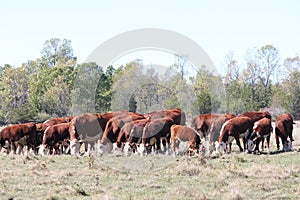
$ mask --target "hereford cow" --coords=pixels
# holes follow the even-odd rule
[[[241,146],[239,138],[243,137],[251,132],[253,127],[252,120],[248,117],[236,117],[231,119],[224,123],[220,133],[220,136],[217,143],[216,142],[217,149],[221,154],[225,149],[226,151],[226,144],[230,144],[233,140],[234,138],[236,141],[236,143],[239,147],[241,152],[243,152],[243,148]],[[228,151],[226,152],[230,153],[231,151],[231,145],[229,145]]]
[[[19,154],[19,152],[16,152],[16,145],[20,146],[22,145],[20,144],[25,142],[29,149],[30,148],[35,149],[37,145],[36,127],[35,123],[31,122],[28,123],[11,125],[4,128],[0,131],[0,146],[2,147],[5,145],[6,141],[10,144],[11,152]]]
[[[211,154],[214,150],[215,152],[215,142],[217,142],[219,138],[220,134],[220,132],[224,123],[229,120],[233,118],[234,115],[230,116],[231,115],[227,115],[223,116],[216,118],[212,121],[211,127],[209,131],[210,133],[209,142],[209,146],[210,152]]]
[[[45,151],[47,147],[48,151],[47,155],[48,154],[58,154],[59,152],[60,144],[58,143],[62,143],[61,144],[65,142],[65,139],[69,138],[69,124],[71,123],[59,123],[61,124],[57,124],[47,127],[44,133],[42,144],[39,147],[39,155],[45,155]]]
[[[131,129],[130,134],[124,146],[124,148],[123,150],[125,155],[127,155],[132,152],[135,153],[137,153],[137,147],[138,147],[142,137],[144,128],[147,124],[151,122],[151,120],[147,119],[143,119],[145,120],[137,120],[137,123],[134,123]]]
[[[193,150],[196,153],[198,153],[198,149],[195,147],[198,146],[200,145],[195,143],[201,139],[197,138],[201,136],[192,128],[186,126],[178,125],[172,125],[171,128],[171,140],[173,156],[174,156],[175,158],[178,153],[179,143],[182,142],[189,142],[189,149]]]
[[[236,116],[232,114],[200,114],[200,115],[193,117],[192,121],[191,122],[191,127],[195,129],[196,131],[201,133],[203,138],[207,139],[208,134],[208,130],[209,131],[213,121],[218,118],[222,117],[226,117],[231,119],[232,118]]]
[[[259,144],[261,140],[262,142],[263,145],[263,140],[266,139],[266,144],[268,153],[270,152],[270,148],[269,146],[270,140],[270,136],[273,131],[272,125],[271,124],[271,120],[268,118],[262,118],[254,123],[253,129],[253,133],[248,141],[248,151],[251,152],[253,143],[255,144],[255,148],[254,151],[258,153],[259,153]]]
[[[92,145],[98,140],[102,137],[103,132],[105,129],[107,122],[112,118],[122,113],[126,113],[129,111],[117,111],[115,112],[107,112],[101,115],[102,114],[96,113],[85,113],[77,116],[72,119],[69,125],[70,143],[71,154],[73,155],[79,153],[80,145],[79,141],[82,141],[85,145],[85,152],[88,154]]]
[[[132,127],[133,129],[135,125],[140,127],[140,126],[144,125],[143,128],[145,125],[147,123],[151,121],[148,119],[142,119],[140,120],[136,120],[125,124],[121,129],[116,142],[117,147],[120,148],[122,143],[127,142],[129,138],[131,133],[132,133]],[[136,126],[135,129],[137,129]],[[140,137],[141,139],[141,136]]]
[[[111,152],[113,146],[112,143],[115,143],[118,137],[119,133],[121,129],[125,124],[133,121],[138,120],[144,119],[144,116],[141,114],[136,113],[132,112],[128,112],[128,113],[117,116],[110,119],[107,123],[104,130],[103,135],[101,139],[98,143],[98,152],[100,155]]]
[[[252,127],[248,130],[252,130],[250,132],[250,134],[244,135],[246,136],[242,138],[244,145],[244,149],[247,150],[248,150],[248,142],[253,130],[253,126],[255,122],[263,118],[267,118],[271,120],[271,114],[267,111],[255,112],[257,111],[253,111],[251,112],[246,112],[239,115],[237,116],[240,117],[248,117],[250,118],[252,123]]]
[[[275,125],[275,138],[278,151],[279,149],[279,137],[280,137],[282,142],[283,148],[282,150],[284,151],[288,151],[292,150],[292,145],[293,137],[292,132],[293,134],[293,124],[295,124],[291,115],[289,114],[280,114],[276,120]],[[288,140],[288,138],[289,136],[290,140]]]
[[[156,139],[156,152],[158,153],[161,149],[160,145],[161,143],[161,138],[165,138],[167,145],[169,144],[170,136],[170,129],[171,127],[174,123],[173,119],[169,118],[161,118],[153,120],[146,125],[143,130],[142,141],[140,145],[138,150],[141,156],[142,156],[150,151],[152,146],[150,142],[151,137]]]

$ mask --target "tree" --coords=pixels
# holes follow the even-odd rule
[[[23,65],[20,67],[15,68],[9,65],[4,67],[1,77],[0,85],[1,107],[1,121],[12,123],[29,121],[27,120],[32,119],[33,115],[29,107],[28,101],[29,95],[28,79],[29,75],[25,70],[25,66]]]
[[[206,113],[217,112],[221,105],[220,94],[220,89],[222,89],[222,85],[221,87],[218,83],[221,83],[221,77],[217,76],[215,76],[210,72],[205,69],[205,66],[202,66],[199,70],[197,74],[196,78],[191,78],[192,86],[192,90],[195,95],[196,99],[193,103],[195,113],[193,114],[201,114]]]
[[[62,65],[66,65],[68,62],[72,62],[74,58],[73,57],[73,50],[71,46],[71,41],[66,39],[60,40],[62,39],[56,38],[51,38],[50,40],[46,40],[43,46],[43,48],[41,52],[41,62],[43,66],[52,67],[56,66],[58,64]]]
[[[96,110],[96,97],[97,87],[99,83],[100,78],[103,73],[103,69],[95,63],[91,62],[92,63],[85,63],[77,65],[75,69],[74,76],[75,78],[72,91],[71,93],[72,99],[72,115],[76,115],[87,112],[95,112]]]

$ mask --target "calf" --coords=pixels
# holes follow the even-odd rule
[[[52,154],[57,154],[59,149],[59,143],[63,143],[65,140],[65,139],[69,138],[69,124],[71,123],[61,123],[59,124],[58,124],[47,127],[44,133],[42,144],[39,147],[39,154],[43,156],[44,154],[45,156],[45,148],[47,148],[49,153],[48,154],[54,153]]]
[[[261,140],[263,144],[263,140],[266,139],[267,152],[269,153],[270,151],[269,142],[270,144],[270,136],[273,131],[272,125],[271,124],[271,120],[268,118],[262,118],[254,123],[253,129],[253,133],[248,141],[248,151],[251,152],[253,143],[254,142],[256,146],[254,152],[255,150],[258,154],[259,152],[259,144]]]
[[[173,156],[174,156],[175,158],[178,153],[179,143],[182,142],[189,142],[189,151],[190,149],[193,151],[197,153],[198,153],[198,149],[195,147],[200,145],[198,144],[197,146],[196,143],[201,139],[197,138],[201,136],[192,128],[186,126],[178,125],[172,125],[171,128],[171,140]]]

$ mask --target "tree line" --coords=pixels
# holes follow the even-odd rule
[[[259,48],[253,48],[248,50],[243,61],[239,62],[234,59],[233,53],[228,54],[224,65],[225,75],[216,74],[209,70],[209,66],[201,66],[194,70],[185,70],[191,68],[185,58],[177,56],[173,65],[163,70],[155,68],[155,66],[144,66],[141,60],[135,60],[124,65],[116,67],[110,66],[105,67],[99,66],[95,63],[77,63],[70,40],[65,39],[53,38],[44,42],[40,57],[32,61],[28,61],[20,66],[12,66],[8,64],[0,67],[0,120],[1,124],[14,123],[20,123],[30,121],[42,121],[51,117],[60,116],[75,115],[86,112],[104,112],[114,110],[128,110],[143,113],[155,110],[179,107],[188,113],[194,115],[202,113],[217,112],[238,114],[243,112],[267,109],[276,115],[285,112],[291,113],[295,119],[300,119],[300,60],[299,56],[287,58],[282,62],[277,48],[271,45],[266,45]]]

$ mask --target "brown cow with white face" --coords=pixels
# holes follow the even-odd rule
[[[293,117],[289,114],[280,114],[276,120],[275,125],[275,138],[278,151],[279,149],[279,137],[280,137],[282,142],[283,148],[282,150],[285,151],[291,151],[292,149],[292,141],[294,141],[293,138],[293,124],[295,124],[293,120]],[[288,141],[288,136],[291,139],[289,140]]]
[[[58,154],[59,152],[59,147],[60,147],[59,143],[63,143],[65,140],[65,139],[69,138],[69,124],[71,123],[59,123],[61,124],[57,124],[47,127],[44,133],[42,143],[39,147],[39,154],[43,156],[45,153],[46,148],[47,148],[49,153],[46,154]]]
[[[170,129],[171,127],[174,123],[173,119],[169,118],[161,118],[153,120],[146,125],[143,130],[142,141],[138,149],[139,154],[142,156],[150,151],[152,146],[150,142],[151,137],[156,139],[156,152],[158,153],[161,149],[160,145],[161,143],[161,138],[165,138],[166,143],[168,144],[170,139]]]
[[[250,137],[250,140],[248,140],[248,151],[251,152],[253,143],[255,143],[255,150],[258,154],[259,152],[259,143],[265,139],[266,139],[266,143],[268,154],[270,151],[270,145],[269,147],[270,140],[270,136],[273,131],[273,128],[271,124],[271,120],[268,118],[262,118],[254,123],[253,129],[253,133]]]
[[[22,146],[21,143],[26,143],[29,149],[30,148],[35,149],[37,144],[36,127],[35,123],[31,122],[28,123],[11,125],[4,128],[0,131],[0,146],[3,147],[6,141],[10,144],[12,153],[16,153],[18,154],[21,152],[16,152],[16,145],[21,146]]]
[[[253,126],[255,122],[263,118],[267,118],[271,120],[271,114],[267,111],[255,112],[257,111],[252,111],[250,112],[246,112],[239,115],[237,116],[240,117],[248,117],[250,118],[252,123],[252,127],[249,129],[251,130],[249,134],[245,135],[242,139],[243,141],[245,151],[246,150],[248,150],[248,143],[253,130]]]
[[[189,142],[189,147],[188,152],[190,149],[196,153],[198,153],[198,149],[195,147],[198,146],[200,145],[195,143],[201,139],[197,138],[201,136],[192,128],[186,126],[178,125],[172,125],[171,128],[171,140],[173,156],[174,156],[175,158],[178,153],[179,143],[182,142]]]
[[[102,136],[108,121],[115,116],[120,115],[118,114],[129,112],[127,111],[118,111],[114,112],[107,112],[101,115],[100,113],[85,113],[77,116],[72,119],[69,126],[70,142],[70,147],[72,156],[73,155],[79,153],[80,145],[79,141],[80,141],[84,142],[85,146],[85,153],[89,153],[91,146],[92,145],[96,143]]]
[[[249,134],[250,131],[252,131],[253,124],[251,119],[248,117],[236,117],[231,119],[224,123],[220,133],[220,136],[217,143],[216,144],[216,149],[221,153],[226,150],[226,144],[230,144],[235,138],[237,144],[239,147],[241,152],[244,150],[241,146],[239,138],[244,137],[244,135]],[[228,152],[229,154],[231,151],[231,145],[229,145]]]
[[[208,135],[208,131],[209,131],[214,120],[221,117],[226,117],[231,119],[232,118],[236,116],[232,114],[200,114],[200,115],[193,117],[192,121],[191,122],[191,127],[195,129],[197,132],[201,132],[206,141]]]

